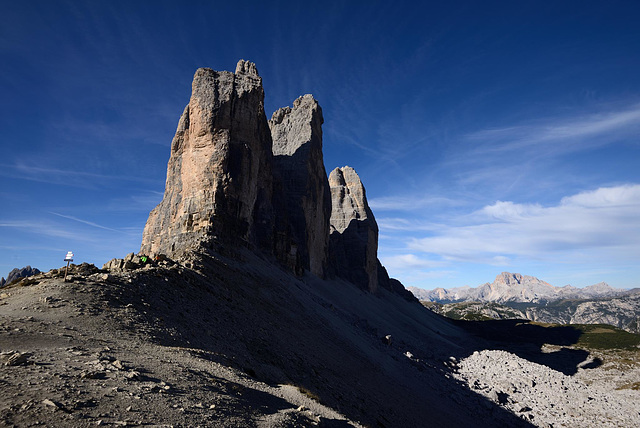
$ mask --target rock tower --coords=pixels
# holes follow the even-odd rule
[[[193,80],[191,97],[181,116],[172,142],[163,201],[151,212],[143,233],[141,252],[148,254],[162,253],[177,258],[185,251],[212,239],[228,243],[263,246],[268,245],[269,230],[272,226],[271,206],[272,190],[271,155],[271,136],[264,111],[264,91],[255,64],[241,60],[237,65],[236,72],[219,72],[206,68],[197,69]]]
[[[312,95],[305,95],[295,100],[292,107],[281,108],[267,121],[264,109],[264,89],[255,64],[241,59],[234,73],[201,68],[195,72],[190,100],[181,116],[172,143],[163,200],[150,214],[143,233],[141,252],[148,255],[163,254],[177,260],[192,251],[242,246],[272,258],[299,276],[307,271],[319,277],[340,277],[373,294],[383,287],[407,298],[403,285],[389,277],[377,258],[378,227],[367,202],[364,186],[352,167],[336,168],[327,179],[322,150],[322,109]]]

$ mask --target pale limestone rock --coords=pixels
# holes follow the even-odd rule
[[[274,204],[276,223],[275,252],[279,259],[295,271],[300,272],[306,268],[319,277],[324,277],[327,262],[329,233],[329,219],[331,212],[331,201],[329,187],[323,160],[322,147],[322,111],[314,96],[307,94],[294,101],[293,108],[285,107],[275,112],[269,122],[273,142]]]
[[[191,249],[214,240],[225,243],[264,246],[270,245],[271,229],[271,139],[264,111],[264,93],[261,79],[254,64],[241,59],[234,73],[201,68],[196,71],[193,82],[191,98],[180,119],[172,145],[168,166],[165,193],[162,202],[151,212],[143,233],[141,254],[165,254],[175,259]]]
[[[330,259],[336,275],[352,282],[362,288],[376,293],[378,287],[378,262],[377,255],[378,233],[378,226],[367,202],[365,189],[359,177],[353,168],[347,166],[334,169],[329,176],[329,183],[331,192],[332,208],[330,221],[331,225],[330,246]]]

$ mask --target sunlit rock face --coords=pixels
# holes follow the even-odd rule
[[[330,263],[336,275],[348,280],[361,288],[375,293],[378,288],[378,262],[377,257],[378,227],[372,212],[368,205],[365,189],[357,173],[353,168],[347,166],[334,169],[329,176],[332,208],[330,222],[331,227],[330,242]]]
[[[264,93],[261,79],[254,64],[241,59],[234,73],[201,68],[197,70],[193,79],[191,98],[180,119],[172,145],[163,200],[150,214],[143,233],[141,252],[147,254],[164,254],[176,258],[186,251],[212,239],[222,242],[269,248],[272,231],[272,210],[271,136],[264,111]]]
[[[285,107],[275,112],[269,122],[273,142],[274,206],[276,222],[275,253],[283,262],[298,273],[305,269],[320,277],[325,275],[328,252],[329,230],[329,220],[331,212],[331,201],[328,182],[322,154],[322,129],[323,119],[322,110],[313,96],[308,94],[301,97],[294,101],[293,108]]]

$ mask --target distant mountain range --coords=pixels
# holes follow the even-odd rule
[[[0,287],[3,287],[12,283],[22,278],[28,277],[39,273],[41,272],[37,268],[33,268],[29,265],[20,269],[15,267],[8,275],[6,279],[4,277],[0,278]]]
[[[582,288],[578,288],[568,285],[561,287],[554,286],[537,278],[517,273],[501,272],[492,283],[486,283],[476,288],[467,286],[448,289],[438,288],[431,290],[426,290],[415,287],[407,287],[419,300],[444,303],[465,302],[488,302],[505,303],[509,302],[518,303],[541,303],[567,299],[594,299],[619,296],[625,295],[629,291],[616,289],[603,282]]]
[[[450,318],[472,320],[495,319],[526,319],[540,322],[566,324],[609,324],[633,333],[640,333],[640,289],[624,290],[615,289],[603,282],[582,288],[569,286],[555,287],[535,277],[513,273],[503,272],[497,276],[493,283],[487,283],[475,288],[466,286],[450,289],[437,288],[433,290],[425,290],[414,287],[407,287],[430,310]]]

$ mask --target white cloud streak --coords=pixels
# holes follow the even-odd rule
[[[436,196],[410,196],[395,196],[374,198],[368,201],[371,208],[376,211],[414,211],[419,208],[435,206],[441,206],[445,205],[450,206],[462,205],[461,202],[446,197]]]
[[[499,201],[483,208],[466,217],[467,222],[444,226],[432,236],[411,240],[408,246],[411,250],[438,255],[446,259],[485,262],[491,257],[499,263],[514,257],[523,257],[541,260],[570,260],[583,258],[608,263],[620,258],[629,260],[640,256],[640,184],[611,187],[605,187],[563,198],[556,206],[544,207],[537,204],[521,204]]]
[[[158,184],[160,180],[141,177],[136,177],[121,175],[111,175],[101,174],[83,171],[68,170],[55,168],[47,168],[20,163],[10,165],[0,165],[0,174],[7,177],[58,185],[89,189],[95,188],[108,183],[118,183],[123,181],[144,183],[149,184]]]
[[[62,218],[68,219],[97,228],[110,231],[121,233],[119,230],[103,226],[93,222],[85,220],[83,220],[73,216],[65,215],[53,212],[49,212],[50,214],[58,216]]]
[[[634,105],[625,109],[610,112],[558,119],[551,119],[528,125],[519,125],[493,129],[482,130],[466,135],[466,139],[479,145],[474,151],[476,155],[496,155],[509,152],[524,152],[535,151],[536,157],[541,157],[560,154],[602,146],[618,141],[622,137],[637,136],[640,130],[640,105]]]

